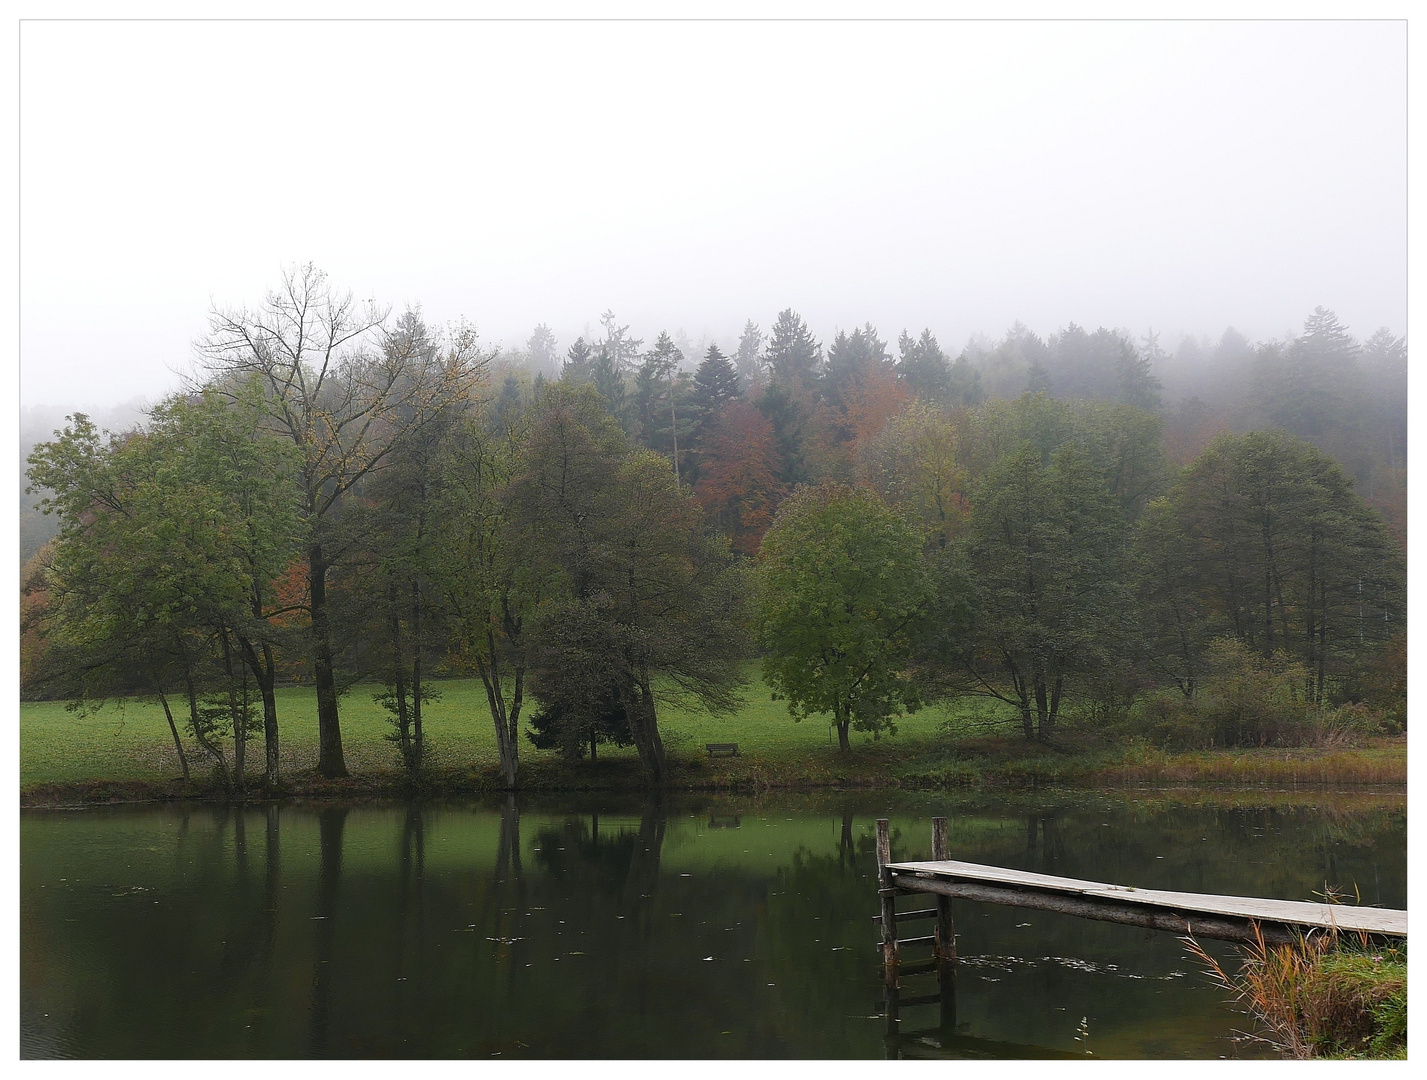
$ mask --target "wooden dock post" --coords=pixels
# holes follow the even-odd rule
[[[891,862],[889,824],[888,819],[876,819],[876,848],[881,918],[881,928],[885,986],[894,992],[898,986],[897,971],[899,963],[895,898],[897,891],[893,886],[891,874],[888,867]]]
[[[881,920],[882,950],[884,973],[884,1034],[889,1057],[896,1057],[895,1042],[899,1021],[899,999],[897,925],[895,902],[896,891],[891,884],[891,876],[887,866],[891,862],[889,824],[888,819],[876,819],[876,844]]]
[[[956,944],[950,897],[938,895],[936,899],[936,923],[933,943],[939,991],[940,1025],[944,1028],[954,1027],[956,1022],[955,989]],[[946,817],[932,817],[932,861],[944,861],[950,858]]]

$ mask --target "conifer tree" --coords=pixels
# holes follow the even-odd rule
[[[537,325],[528,340],[526,348],[536,372],[553,372],[560,364],[557,348],[557,341],[551,329],[542,323]]]
[[[919,338],[914,338],[904,329],[898,340],[900,357],[897,363],[897,371],[913,396],[921,400],[940,403],[951,397],[951,378],[949,362],[928,327],[923,330]]]
[[[694,376],[694,403],[708,414],[715,413],[727,402],[740,396],[738,373],[732,361],[724,355],[716,343],[710,345]]]
[[[853,394],[871,375],[890,359],[886,349],[886,343],[878,338],[876,330],[870,322],[848,334],[840,330],[828,352],[827,365],[822,377],[822,393],[833,405],[845,411]]]
[[[763,337],[759,327],[752,319],[747,320],[734,356],[734,362],[739,376],[741,389],[746,392],[763,379],[765,374],[764,361],[762,357]]]
[[[812,336],[806,324],[798,314],[790,308],[781,311],[774,326],[765,354],[765,361],[773,378],[795,386],[807,386],[818,375],[823,359],[821,346]]]
[[[593,377],[593,357],[592,350],[583,337],[578,337],[568,350],[562,368],[560,378],[569,383],[577,385],[591,381]]]

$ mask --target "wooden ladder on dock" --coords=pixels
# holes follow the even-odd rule
[[[898,912],[895,905],[896,896],[914,894],[920,891],[897,886],[891,871],[889,819],[878,819],[876,846],[880,907],[881,947],[884,978],[883,1008],[887,1037],[895,1038],[902,1008],[934,1004],[939,1006],[939,1028],[950,1030],[956,1023],[955,993],[956,943],[950,896],[935,895],[935,906]],[[901,994],[901,978],[924,974],[936,974],[936,992],[907,996]],[[943,860],[948,857],[947,818],[935,817],[933,821],[932,859]],[[898,923],[915,920],[934,920],[931,934],[899,938]],[[931,958],[903,964],[901,955],[902,946],[931,946]]]

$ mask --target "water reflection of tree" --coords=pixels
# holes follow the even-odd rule
[[[222,933],[223,951],[218,967],[219,979],[243,1007],[244,1014],[258,1023],[272,1011],[265,1007],[273,988],[272,972],[277,956],[277,912],[280,877],[278,808],[275,804],[264,808],[264,871],[260,890],[255,884],[251,868],[247,824],[251,812],[242,807],[215,807],[214,858],[221,862],[224,857],[223,833],[231,830],[232,846],[233,884],[222,910],[226,925]],[[250,1044],[261,1040],[265,1032],[248,1029]]]
[[[876,872],[875,838],[867,831],[855,832],[853,814],[842,813],[836,854],[822,854],[803,848],[793,854],[789,867],[778,870],[770,891],[760,950],[770,961],[770,976],[776,981],[782,1022],[796,1024],[803,1015],[837,1015],[849,1018],[848,1023],[824,1031],[819,1053],[829,1056],[859,1056],[867,1051],[865,1040],[873,1028],[853,1022],[857,1017],[870,1018],[879,999],[880,971],[875,924]],[[899,832],[894,838],[894,858],[904,846]]]
[[[1060,828],[1060,813],[1056,809],[1045,812],[1030,812],[1026,818],[1026,857],[1033,865],[1029,868],[1041,873],[1063,876],[1062,869],[1067,853],[1067,841]]]
[[[498,966],[504,958],[506,988],[513,994],[527,962],[529,939],[522,924],[528,903],[526,877],[523,869],[518,811],[514,794],[506,796],[500,812],[500,828],[495,866],[482,924],[492,929],[487,936],[497,939],[496,961]]]
[[[337,921],[337,902],[342,870],[342,838],[348,812],[347,807],[327,807],[318,812],[320,856],[315,923],[308,1049],[311,1056],[318,1058],[333,1056],[334,1049],[340,1052],[343,1047],[333,1047],[331,1040],[331,1004]]]

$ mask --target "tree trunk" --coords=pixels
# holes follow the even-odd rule
[[[157,690],[156,694],[165,714],[180,762],[185,783],[189,782],[190,778],[189,766],[182,746],[181,741],[168,701],[162,690]]]
[[[677,438],[677,427],[675,405],[675,394],[674,373],[671,369],[670,378],[671,430],[674,470],[677,485],[681,482],[679,466],[679,454]]]
[[[215,761],[226,793],[232,793],[232,783],[227,764],[222,751],[209,742],[203,733],[203,723],[199,713],[196,689],[188,665],[186,651],[179,645],[184,657],[184,677],[187,699],[189,704],[191,721],[195,737],[199,744]]]
[[[1326,666],[1328,621],[1327,606],[1326,583],[1320,580],[1319,586],[1320,600],[1320,609],[1318,622],[1319,642],[1317,653],[1317,696],[1320,704],[1324,701],[1325,687],[1325,670]]]
[[[1314,679],[1318,667],[1316,654],[1317,634],[1315,623],[1317,587],[1317,559],[1319,547],[1319,537],[1315,528],[1310,534],[1308,566],[1308,602],[1305,606],[1306,644],[1307,693],[1315,705],[1321,705],[1321,684],[1315,692]]]
[[[1028,741],[1035,741],[1035,728],[1031,705],[1031,698],[1024,678],[1017,664],[1007,653],[1003,652],[1003,660],[1017,696],[1017,706],[1021,717],[1024,738]]]
[[[1047,688],[1043,673],[1037,669],[1034,679],[1034,690],[1036,710],[1037,730],[1037,737],[1041,742],[1047,738],[1048,716],[1049,710]]]
[[[398,736],[398,744],[403,766],[410,770],[414,764],[410,734],[410,727],[407,700],[407,687],[405,677],[405,662],[402,652],[399,616],[393,606],[391,617],[392,648],[394,659],[394,690]]]
[[[506,741],[510,748],[511,756],[509,782],[511,787],[515,788],[518,763],[519,721],[523,700],[525,667],[523,663],[516,663],[514,671],[514,682],[512,699],[506,708],[507,714],[507,734]]]
[[[317,772],[326,778],[348,777],[343,751],[332,653],[330,624],[325,589],[325,577],[328,567],[321,544],[313,544],[309,549],[309,570],[312,637],[319,731],[319,749]]]
[[[414,766],[419,771],[424,766],[424,743],[422,719],[421,680],[421,630],[420,587],[418,581],[412,580],[412,641],[413,645],[412,668],[412,713],[414,744]]]
[[[515,669],[513,696],[509,704],[505,701],[493,632],[488,629],[487,638],[490,660],[488,665],[485,659],[477,656],[476,667],[486,691],[495,729],[502,779],[508,789],[516,788],[518,771],[518,723],[523,697],[523,684],[524,666],[518,664]]]
[[[840,753],[849,753],[851,749],[849,732],[850,726],[850,719],[847,708],[837,707],[834,712],[835,722],[838,734],[839,748]]]
[[[265,757],[264,789],[270,793],[276,790],[279,784],[279,742],[277,712],[275,697],[275,663],[270,643],[264,642],[261,661],[252,644],[246,637],[239,635],[238,639],[247,665],[258,685],[263,704]]]
[[[1049,742],[1053,735],[1058,718],[1058,711],[1061,700],[1064,678],[1058,675],[1050,689],[1049,707],[1045,716],[1041,723],[1040,738],[1042,742]]]
[[[620,694],[646,779],[655,786],[662,786],[667,779],[664,749],[658,732],[656,707],[647,680],[620,687]]]
[[[242,796],[245,790],[246,708],[246,691],[240,703],[236,684],[236,675],[232,659],[231,643],[226,628],[220,631],[230,716],[232,720],[234,744],[234,782],[237,793]]]
[[[1264,574],[1263,594],[1265,643],[1264,654],[1267,658],[1274,654],[1274,637],[1272,603],[1272,575],[1270,570],[1265,569]]]

